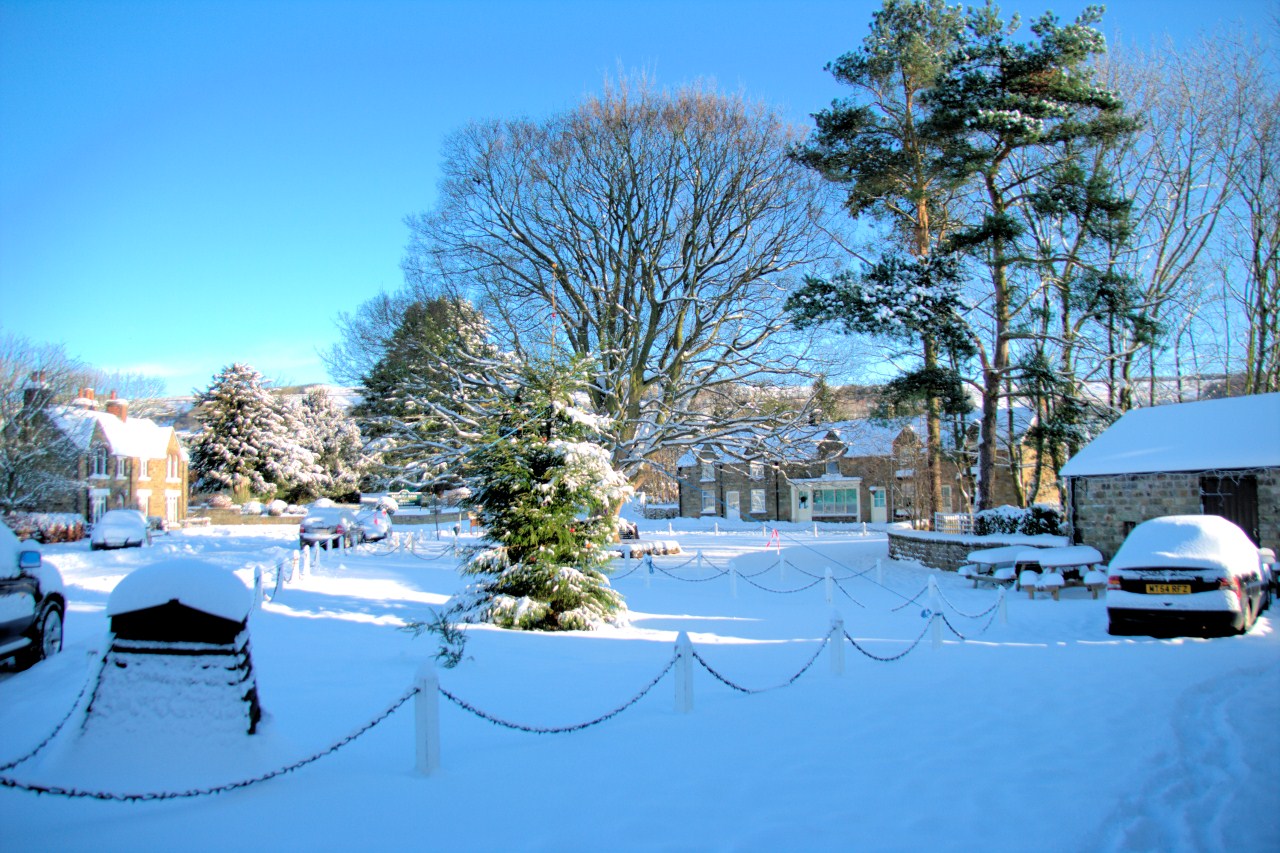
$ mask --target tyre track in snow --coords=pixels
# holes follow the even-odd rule
[[[1113,829],[1096,849],[1111,851],[1159,850],[1163,851],[1270,850],[1280,841],[1280,823],[1270,798],[1276,786],[1257,782],[1280,775],[1276,765],[1280,750],[1280,676],[1271,665],[1234,670],[1189,688],[1177,698],[1170,716],[1173,746],[1159,754],[1155,766],[1140,789],[1127,796],[1102,824]]]

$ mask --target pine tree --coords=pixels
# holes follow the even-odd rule
[[[596,441],[607,424],[591,412],[586,392],[586,362],[577,361],[567,366],[530,364],[523,368],[518,385],[507,394],[487,426],[484,441],[472,455],[474,466],[469,503],[496,544],[472,558],[462,571],[476,580],[452,602],[447,615],[452,621],[492,623],[507,628],[531,630],[586,630],[620,620],[626,606],[600,570],[608,558],[604,546],[616,535],[617,519],[610,509],[631,491],[624,477],[612,468],[609,452]]]
[[[196,416],[204,428],[194,443],[191,454],[191,469],[196,478],[196,488],[204,490],[246,490],[255,495],[268,495],[309,482],[315,475],[315,464],[310,452],[298,444],[298,427],[289,410],[272,396],[263,383],[261,375],[249,365],[237,363],[224,369],[196,399]]]
[[[329,394],[324,387],[316,387],[308,390],[299,404],[299,420],[302,430],[303,442],[312,453],[317,470],[313,495],[340,498],[358,490],[359,479],[364,466],[363,441],[360,431],[348,414]]]

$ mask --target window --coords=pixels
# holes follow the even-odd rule
[[[715,480],[715,466],[713,462],[701,462],[701,481],[706,482],[710,482]]]
[[[754,514],[762,514],[766,512],[765,493],[765,489],[751,489],[751,512]]]
[[[757,480],[763,479],[764,475],[764,463],[761,461],[753,461],[749,463],[749,478]]]
[[[170,480],[176,480],[180,479],[179,457],[176,455],[170,455],[167,457],[166,478]]]
[[[91,470],[90,475],[94,477],[104,477],[108,476],[108,453],[106,448],[102,446],[97,446],[90,451],[91,455],[90,460]]]
[[[716,514],[716,507],[715,490],[703,489],[701,492],[701,514]]]
[[[839,469],[837,461],[832,460],[825,463],[825,475],[834,477],[839,476]]]
[[[741,513],[740,510],[740,493],[737,491],[728,491],[726,494],[726,511],[725,516],[728,518],[739,518]]]
[[[942,485],[941,490],[939,511],[945,513],[949,513],[953,512],[952,489],[951,485]]]
[[[813,493],[813,516],[852,516],[856,517],[859,513],[859,489],[855,488],[814,488]]]
[[[127,479],[127,461],[125,456],[115,456],[115,479]]]
[[[873,501],[873,508],[886,508],[886,490],[882,489],[872,489],[871,493]]]

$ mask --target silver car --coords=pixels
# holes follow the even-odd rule
[[[90,546],[92,550],[132,547],[140,547],[151,544],[151,536],[149,524],[146,516],[139,510],[117,509],[108,511],[102,515],[94,525],[90,538]]]
[[[337,547],[340,543],[351,548],[362,541],[362,530],[351,511],[337,506],[311,507],[300,524],[299,533],[300,546],[305,547],[318,543],[324,548]]]
[[[392,531],[392,523],[389,513],[379,507],[372,510],[359,514],[356,518],[361,529],[362,539],[366,541],[381,541],[387,539]]]

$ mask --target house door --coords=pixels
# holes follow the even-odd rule
[[[1218,515],[1238,525],[1249,537],[1255,546],[1259,546],[1259,518],[1257,481],[1254,475],[1236,477],[1202,476],[1201,481],[1202,513]]]
[[[729,519],[737,520],[741,518],[740,503],[740,493],[737,491],[727,491],[725,498],[726,508],[725,517]]]
[[[795,505],[793,509],[794,514],[793,517],[797,522],[806,522],[811,521],[813,517],[811,488],[803,487],[795,491]]]
[[[876,487],[870,487],[871,501],[870,519],[872,523],[883,523],[887,522],[887,493],[884,488]]]

